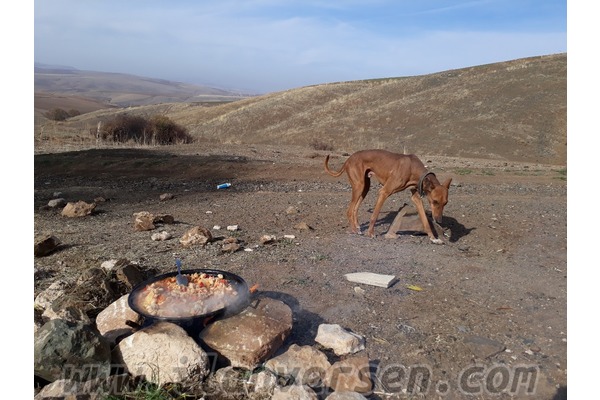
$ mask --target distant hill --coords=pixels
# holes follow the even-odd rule
[[[40,112],[44,112],[52,108],[65,108],[71,102],[70,98],[86,103],[81,106],[80,112],[89,112],[91,108],[97,109],[109,107],[124,107],[175,102],[216,101],[231,101],[249,97],[251,94],[231,91],[215,88],[165,80],[148,78],[126,74],[79,70],[71,67],[47,65],[36,63],[34,69],[35,109]],[[50,101],[55,97],[54,102]]]
[[[484,158],[566,165],[567,133],[567,54],[556,54],[459,69],[421,76],[390,78],[316,85],[253,97],[207,108],[193,101],[135,107],[124,110],[101,110],[70,119],[65,126],[78,127],[94,127],[98,121],[108,119],[121,112],[144,115],[164,114],[185,127],[199,140],[214,140],[224,142],[262,144],[287,144],[327,148],[349,152],[366,148],[385,148],[393,151],[466,158]]]

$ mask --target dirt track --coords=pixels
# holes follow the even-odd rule
[[[561,167],[496,161],[419,157],[441,178],[454,177],[443,225],[452,233],[447,245],[431,245],[426,236],[403,235],[394,241],[383,237],[399,206],[410,201],[408,193],[397,193],[384,204],[374,239],[348,234],[345,213],[351,192],[345,176],[336,179],[325,174],[322,165],[326,153],[305,148],[257,146],[215,146],[197,145],[155,149],[108,149],[35,156],[35,235],[55,234],[64,245],[50,256],[36,259],[36,294],[58,277],[74,281],[83,271],[110,259],[127,258],[150,270],[171,271],[175,254],[181,255],[187,268],[220,268],[239,274],[250,283],[259,283],[261,290],[286,302],[294,309],[295,327],[288,343],[313,345],[319,323],[335,323],[366,337],[368,357],[380,373],[376,398],[404,398],[384,395],[412,387],[407,381],[395,386],[391,371],[398,366],[408,372],[422,365],[431,372],[426,398],[461,398],[466,388],[474,388],[475,398],[510,398],[510,387],[501,396],[487,391],[485,381],[460,382],[465,370],[477,365],[484,379],[501,369],[512,377],[519,366],[532,367],[538,372],[534,399],[566,398],[567,342],[567,183]],[[193,225],[224,227],[214,236],[227,236],[226,225],[240,226],[235,234],[250,251],[222,254],[217,243],[194,249],[182,249],[177,239]],[[162,227],[174,234],[174,239],[158,243],[150,239],[151,232],[133,232],[133,212],[171,213],[177,224]],[[99,203],[94,215],[80,219],[65,219],[59,211],[42,209],[57,191],[68,201],[89,201],[101,196],[109,201]],[[388,289],[350,283],[343,278],[345,273],[363,271],[396,275],[397,282]],[[264,246],[258,242],[262,234],[295,235],[295,239]],[[367,223],[375,197],[375,184],[360,210],[360,222]],[[485,359],[487,348],[481,341],[490,340],[506,349]],[[335,151],[329,165],[338,168],[347,156]],[[216,190],[217,183],[232,182],[230,190]],[[162,203],[158,197],[168,191],[176,197]],[[302,221],[313,229],[294,229]],[[423,291],[409,290],[406,285],[418,285]],[[359,294],[354,287],[359,285],[366,292]]]

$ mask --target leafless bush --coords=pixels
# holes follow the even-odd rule
[[[74,109],[68,110],[70,111],[66,111],[63,109],[59,108],[55,108],[46,112],[44,115],[47,118],[54,121],[64,121],[68,118],[76,116],[81,114],[78,110]]]
[[[139,116],[133,116],[124,114],[117,116],[113,119],[102,124],[98,132],[101,139],[122,143],[131,141],[139,144],[152,145],[166,145],[184,143],[189,143],[193,141],[192,137],[185,128],[175,123],[166,116],[155,116],[149,119]],[[91,131],[94,135],[97,133]]]
[[[152,136],[152,141],[157,144],[166,145],[170,144],[189,143],[193,141],[193,139],[189,134],[185,128],[175,123],[167,117],[158,115],[151,118],[149,122]]]
[[[54,121],[64,121],[69,117],[69,113],[66,111],[60,108],[55,108],[46,112],[44,115],[47,118]]]

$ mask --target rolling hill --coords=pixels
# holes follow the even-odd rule
[[[198,140],[211,140],[225,143],[282,144],[331,148],[349,152],[366,148],[385,148],[393,151],[466,158],[482,158],[566,165],[567,133],[567,54],[555,54],[453,70],[420,76],[378,79],[317,85],[251,97],[209,107],[200,102],[187,100],[119,109],[104,109],[75,117],[60,125],[62,130],[87,131],[101,120],[106,120],[121,112],[143,115],[164,114],[185,127]],[[122,93],[133,92],[124,86],[113,89]]]
[[[72,103],[82,102],[73,107],[83,113],[103,108],[124,107],[173,102],[214,101],[232,101],[250,96],[250,94],[209,87],[159,79],[148,78],[127,74],[79,70],[71,67],[53,66],[36,63],[34,69],[35,108],[40,114],[52,108],[72,108]]]

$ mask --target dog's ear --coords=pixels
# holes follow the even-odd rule
[[[452,179],[453,178],[448,178],[443,184],[443,186],[447,188],[448,189],[449,189]]]

